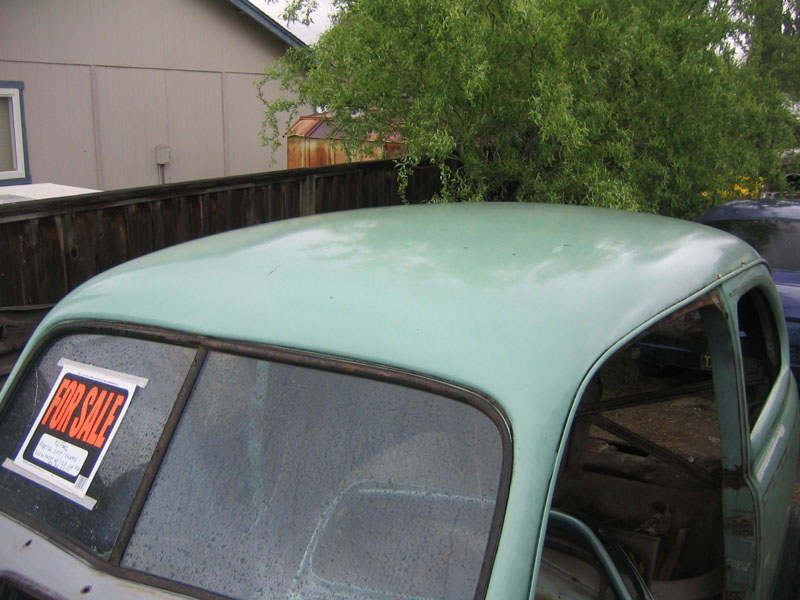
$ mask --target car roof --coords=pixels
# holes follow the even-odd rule
[[[605,209],[554,205],[477,203],[473,204],[406,206],[341,212],[282,221],[212,236],[147,255],[111,270],[80,286],[50,312],[35,335],[54,324],[82,319],[111,320],[162,327],[195,334],[276,345],[384,365],[429,375],[482,391],[500,400],[510,412],[567,406],[585,372],[607,348],[657,314],[759,257],[749,246],[729,234],[685,221]]]
[[[723,220],[756,219],[783,219],[800,220],[800,201],[789,199],[752,199],[750,200],[738,200],[714,207],[705,212],[697,222],[706,223]]]

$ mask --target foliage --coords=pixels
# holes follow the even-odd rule
[[[741,12],[749,26],[748,62],[763,74],[774,78],[778,86],[796,102],[800,100],[800,7],[797,0],[742,0]]]
[[[427,159],[439,165],[444,188],[438,200],[516,199],[607,206],[687,217],[696,216],[710,202],[720,201],[742,178],[772,177],[776,174],[781,150],[791,147],[793,120],[775,80],[739,60],[731,43],[748,21],[735,18],[741,8],[715,0],[509,0],[338,0],[334,26],[311,47],[293,50],[266,71],[262,85],[277,80],[285,95],[266,100],[265,142],[277,147],[284,129],[277,115],[323,105],[347,134],[348,147],[353,153],[372,132],[384,137],[400,133],[408,146],[400,171]],[[296,0],[293,10],[302,10],[309,2]]]

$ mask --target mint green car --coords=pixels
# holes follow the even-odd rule
[[[57,305],[36,330],[0,395],[0,599],[103,598],[479,599],[588,598],[746,599],[797,598],[799,517],[791,502],[800,444],[797,385],[789,370],[785,322],[768,267],[752,248],[730,235],[696,224],[641,214],[556,205],[472,204],[369,209],[283,221],[214,236],[142,257],[88,281]],[[659,338],[695,349],[703,368],[652,374],[637,368],[643,344]]]

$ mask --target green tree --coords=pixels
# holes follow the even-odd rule
[[[784,92],[790,104],[794,106],[795,116],[800,115],[800,6],[797,0],[742,0],[741,13],[750,25],[745,68],[758,72],[760,77],[767,77],[773,79],[773,84]],[[800,169],[800,161],[796,153],[790,153],[783,170],[788,173],[797,173]],[[800,121],[795,128],[792,146],[796,148],[800,147]]]
[[[286,95],[266,102],[265,142],[276,148],[285,127],[277,118],[284,110],[294,114],[303,106],[324,106],[344,132],[352,152],[373,132],[385,137],[400,133],[408,146],[400,171],[427,159],[440,166],[444,200],[512,199],[609,206],[692,218],[743,179],[775,175],[781,151],[791,146],[793,120],[774,78],[762,77],[759,70],[743,68],[731,40],[742,36],[746,21],[736,18],[739,8],[716,0],[464,0],[339,0],[335,25],[309,48],[293,50],[266,72],[264,82],[277,79]],[[297,0],[293,9],[301,10],[309,3]]]
[[[795,102],[800,101],[800,7],[797,0],[743,0],[741,11],[751,26],[747,54],[748,63],[765,75],[774,77],[778,86]]]

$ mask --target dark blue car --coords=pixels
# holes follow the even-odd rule
[[[785,314],[790,346],[790,362],[795,375],[800,381],[800,200],[738,200],[710,209],[699,218],[700,222],[731,233],[743,239],[753,246],[769,263]]]

